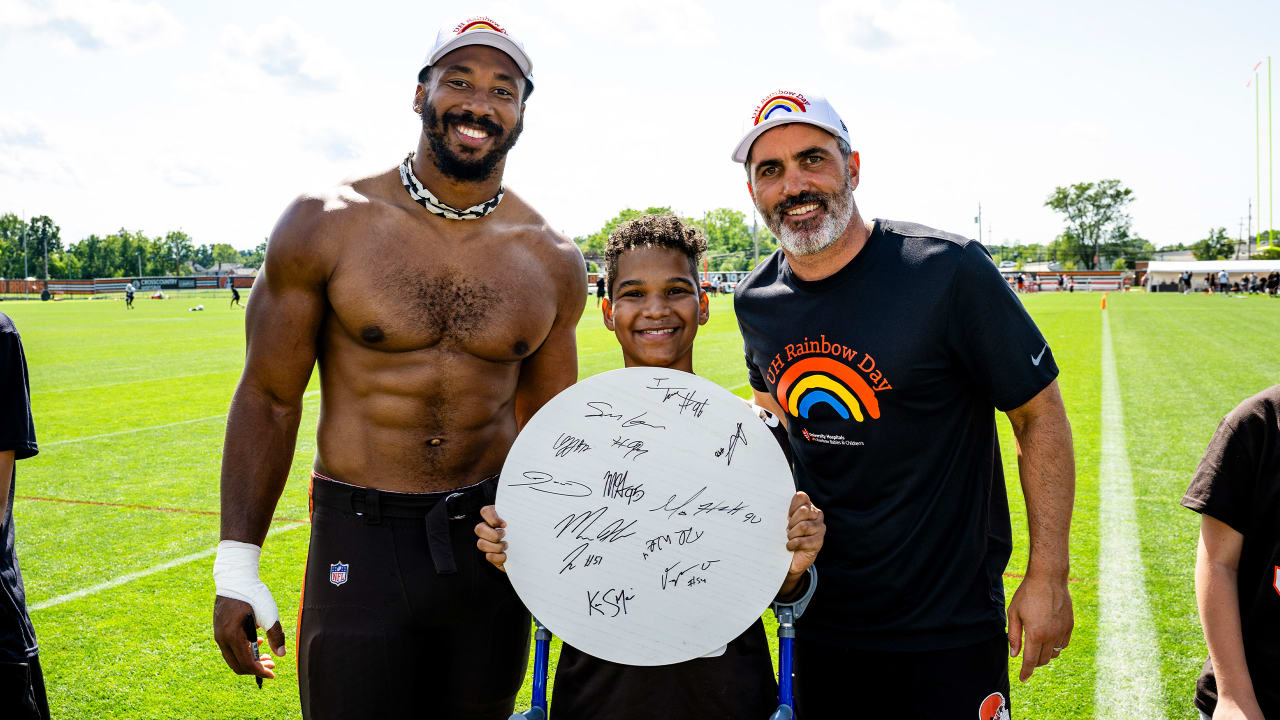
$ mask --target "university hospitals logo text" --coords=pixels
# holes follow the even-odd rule
[[[818,339],[805,338],[800,342],[788,344],[771,360],[765,373],[768,382],[775,385],[775,394],[780,406],[793,417],[808,419],[817,408],[824,406],[842,419],[863,422],[868,418],[880,419],[880,408],[877,393],[893,390],[892,386],[872,356],[841,343],[830,342],[823,333]],[[806,432],[806,439],[834,444],[862,444],[833,436],[820,438]]]

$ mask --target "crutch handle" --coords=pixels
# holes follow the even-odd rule
[[[784,705],[780,705],[776,711],[770,716],[769,720],[792,720],[794,713],[791,707]]]

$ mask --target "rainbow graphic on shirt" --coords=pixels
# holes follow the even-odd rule
[[[757,125],[769,119],[774,114],[780,112],[806,112],[809,102],[802,94],[786,91],[778,91],[764,99],[757,107],[755,114],[753,125]]]
[[[466,20],[454,28],[455,35],[460,35],[466,32],[474,30],[487,30],[503,34],[507,34],[506,30],[489,18],[485,17],[479,17]]]
[[[775,390],[780,406],[794,417],[809,418],[811,410],[817,405],[823,404],[831,408],[842,418],[847,420],[851,418],[859,422],[865,421],[865,414],[877,420],[880,416],[879,403],[870,385],[853,369],[831,358],[811,357],[794,364],[781,377]]]
[[[882,417],[878,392],[891,390],[892,386],[872,356],[843,344],[829,341],[826,335],[820,335],[816,341],[806,337],[800,342],[785,344],[765,370],[766,381],[774,384],[774,394],[780,407],[792,417],[809,419],[820,406],[842,419],[861,422]]]

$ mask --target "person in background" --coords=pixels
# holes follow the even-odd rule
[[[135,293],[135,288],[130,280],[126,285],[124,289],[126,305],[127,309],[133,309],[133,304]]]

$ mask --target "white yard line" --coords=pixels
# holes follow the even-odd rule
[[[1165,717],[1160,696],[1159,652],[1149,606],[1137,527],[1131,468],[1126,444],[1123,413],[1108,313],[1102,312],[1101,466],[1100,471],[1099,627],[1096,664],[1095,715],[1099,720],[1139,718],[1161,720]]]
[[[166,428],[218,419],[227,417],[227,413],[214,415],[180,421],[94,435],[48,442],[39,444],[41,449],[66,444],[76,443],[109,437],[157,430]],[[303,395],[303,399],[319,394],[319,390],[308,392]]]
[[[41,610],[125,584],[160,572],[214,555],[217,550],[216,546],[211,548],[184,556],[141,570],[122,575],[102,583],[61,595],[29,606],[32,611]],[[268,537],[305,526],[305,523],[291,523],[271,529],[268,533]]]

